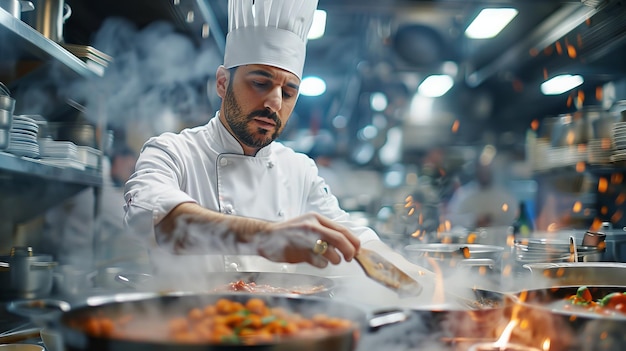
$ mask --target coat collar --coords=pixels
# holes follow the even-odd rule
[[[243,149],[237,140],[228,130],[223,124],[219,117],[221,111],[217,111],[214,117],[208,123],[208,128],[211,138],[217,141],[217,145],[213,145],[216,150],[221,154],[223,153],[236,154],[243,154]],[[273,143],[259,150],[254,157],[266,157],[270,155],[271,151],[271,147]]]

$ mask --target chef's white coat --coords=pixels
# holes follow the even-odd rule
[[[125,193],[125,223],[135,231],[154,237],[154,227],[176,206],[185,202],[194,202],[208,209],[228,214],[256,218],[271,221],[283,221],[310,212],[317,212],[349,228],[364,243],[371,240],[378,240],[376,233],[369,228],[355,225],[350,222],[349,214],[340,208],[337,200],[321,177],[313,160],[306,155],[298,153],[278,142],[274,142],[258,151],[257,156],[246,156],[236,139],[231,135],[218,118],[219,111],[206,125],[186,129],[177,134],[166,133],[148,140],[143,147],[137,163],[135,173],[127,183]],[[220,269],[246,271],[294,271],[294,265],[273,263],[259,256],[237,256],[207,255],[205,264],[215,270]]]

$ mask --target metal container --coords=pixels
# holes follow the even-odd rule
[[[9,147],[10,139],[10,131],[7,129],[0,129],[0,150],[3,150],[8,148]]]
[[[32,12],[24,16],[24,21],[39,32],[45,37],[55,42],[60,43],[64,41],[63,36],[63,29],[65,21],[71,16],[72,12],[71,7],[63,0],[35,0],[35,11]]]
[[[0,0],[0,7],[9,13],[17,19],[21,19],[21,13],[23,12],[32,11],[34,8],[33,3],[29,1],[17,0]]]
[[[585,285],[618,285],[626,283],[626,263],[606,262],[569,262],[565,263],[535,263],[522,265],[529,270],[532,276],[539,284],[543,282],[547,285],[552,286]]]
[[[28,247],[13,247],[9,256],[0,256],[0,299],[11,299],[20,298],[27,299],[44,297],[51,293],[53,285],[53,268],[57,263],[53,261],[51,255],[37,255],[33,253],[32,248]]]

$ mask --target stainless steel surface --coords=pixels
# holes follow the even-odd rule
[[[8,52],[4,50],[0,51],[0,58],[4,59],[7,58],[13,59],[18,58],[31,58],[34,56],[40,59],[56,61],[60,63],[74,73],[82,77],[89,78],[95,78],[101,75],[88,68],[86,64],[72,54],[65,50],[57,44],[46,38],[34,29],[23,22],[15,18],[5,11],[0,11],[0,35],[4,38],[3,46],[11,47],[13,49]]]
[[[12,113],[14,112],[15,103],[15,99],[7,95],[0,95],[0,109],[2,110],[6,110]]]
[[[6,11],[16,18],[21,20],[21,12],[32,11],[34,7],[33,6],[32,2],[28,1],[18,0],[0,0],[0,8]]]
[[[0,263],[2,263],[2,267],[0,271],[0,298],[5,299],[11,299],[22,298],[26,299],[46,297],[51,293],[53,284],[53,268],[57,263],[52,260],[52,256],[48,255],[36,255],[29,251],[24,251],[20,252],[13,248],[10,256],[4,256],[0,257]]]
[[[3,150],[8,148],[10,141],[10,133],[9,129],[0,129],[0,150]],[[0,112],[2,111],[1,109]]]
[[[34,0],[35,10],[23,18],[24,21],[39,32],[45,37],[55,42],[59,43],[64,41],[63,36],[63,29],[65,21],[72,15],[71,7],[62,0]]]
[[[565,262],[561,263],[540,263],[524,264],[523,267],[528,270],[538,285],[558,286],[577,285],[623,285],[626,281],[626,263],[606,262]]]

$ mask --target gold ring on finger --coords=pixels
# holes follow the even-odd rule
[[[315,244],[312,250],[315,254],[323,255],[327,250],[328,248],[328,243],[320,239],[318,239]]]

